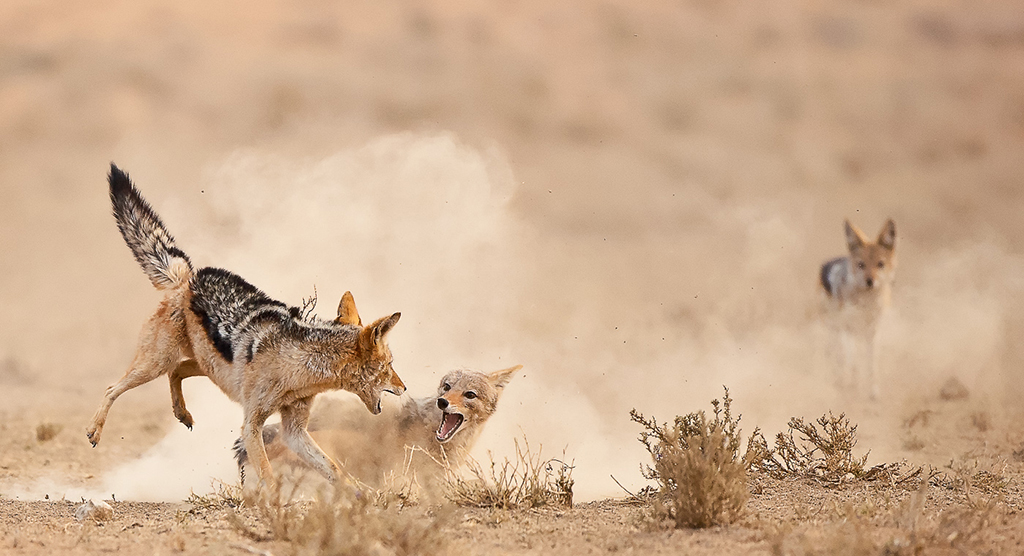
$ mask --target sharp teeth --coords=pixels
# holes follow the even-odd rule
[[[444,442],[451,438],[459,429],[464,422],[464,418],[461,414],[453,413],[443,412],[441,422],[436,434],[439,441]],[[453,421],[449,422],[449,418]]]

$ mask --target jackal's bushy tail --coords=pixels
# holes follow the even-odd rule
[[[150,206],[141,196],[126,174],[112,163],[109,176],[110,194],[114,215],[121,233],[134,256],[156,288],[163,289],[175,288],[186,284],[193,274],[193,268],[187,255],[175,246],[173,237]]]

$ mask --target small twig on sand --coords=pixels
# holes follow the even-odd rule
[[[622,490],[628,494],[632,498],[639,501],[641,500],[638,496],[631,492],[627,489],[612,475],[610,476]]]

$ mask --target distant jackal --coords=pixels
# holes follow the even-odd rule
[[[896,233],[894,221],[890,219],[885,223],[876,240],[872,241],[861,231],[846,221],[845,232],[849,255],[826,262],[820,269],[820,282],[828,300],[827,304],[839,344],[839,386],[859,395],[866,387],[871,399],[877,399],[878,393],[877,373],[878,359],[877,337],[879,321],[890,304],[891,290],[895,275],[896,259],[895,247]]]
[[[228,396],[243,406],[242,436],[261,480],[270,487],[276,484],[263,442],[263,424],[275,411],[281,414],[284,442],[304,461],[332,481],[339,477],[339,468],[312,439],[306,430],[311,405],[316,394],[332,389],[342,389],[355,393],[371,413],[380,414],[382,392],[401,395],[406,387],[392,368],[392,356],[385,337],[401,317],[398,312],[363,327],[350,292],[343,296],[335,321],[325,321],[302,315],[302,311],[273,299],[235,274],[222,269],[207,267],[194,271],[190,261],[124,172],[112,164],[109,176],[110,194],[117,225],[136,259],[157,289],[166,295],[142,331],[134,360],[123,378],[108,388],[86,434],[96,447],[111,405],[122,393],[165,374],[169,375],[173,413],[190,430],[194,421],[185,406],[180,384],[184,378],[205,375]]]
[[[456,466],[462,463],[489,419],[495,413],[499,399],[505,387],[522,365],[489,373],[463,369],[453,370],[445,374],[440,381],[436,394],[406,400],[401,410],[393,419],[374,419],[370,424],[360,415],[354,414],[346,400],[323,398],[316,400],[307,429],[327,450],[343,461],[345,471],[364,481],[374,481],[377,475],[397,470],[406,457],[405,447],[420,447],[436,460]],[[267,425],[262,433],[270,459],[288,458],[280,438],[279,425]],[[247,464],[246,445],[240,437],[235,444],[235,451],[240,470]]]

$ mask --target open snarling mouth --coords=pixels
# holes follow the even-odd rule
[[[442,419],[436,434],[436,438],[439,442],[444,443],[451,439],[461,427],[464,421],[464,416],[458,413],[454,413],[442,412]]]

